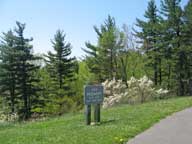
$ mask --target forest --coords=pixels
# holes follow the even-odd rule
[[[167,97],[174,96],[187,96],[192,95],[192,0],[189,0],[187,4],[183,7],[181,5],[181,0],[162,0],[160,6],[157,6],[154,0],[150,0],[144,14],[144,19],[137,18],[134,26],[130,27],[125,24],[119,28],[114,17],[109,14],[102,24],[96,24],[93,28],[97,36],[97,44],[92,44],[88,39],[85,43],[85,47],[81,49],[84,51],[85,55],[80,59],[71,56],[72,48],[72,44],[67,40],[67,36],[62,29],[57,30],[50,43],[54,50],[43,54],[34,54],[32,42],[33,38],[27,38],[25,35],[26,24],[17,21],[15,26],[8,31],[1,34],[0,43],[0,102],[1,112],[5,114],[18,114],[19,120],[25,120],[47,116],[61,115],[70,112],[80,111],[84,107],[83,100],[83,86],[89,84],[100,84],[108,80],[122,80],[122,84],[126,85],[127,89],[129,89],[128,81],[132,78],[139,79],[145,76],[152,81],[155,88],[161,88],[169,91]]]

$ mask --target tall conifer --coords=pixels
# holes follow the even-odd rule
[[[48,54],[46,57],[47,67],[51,77],[53,80],[53,81],[57,87],[57,88],[62,89],[64,90],[66,95],[68,96],[72,95],[73,92],[71,90],[70,82],[75,80],[75,74],[77,67],[76,62],[74,57],[70,57],[71,53],[71,49],[72,47],[70,43],[66,42],[66,35],[60,30],[58,30],[55,35],[53,40],[52,41],[54,52],[48,52]]]

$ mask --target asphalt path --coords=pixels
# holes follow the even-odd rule
[[[129,140],[127,144],[192,144],[192,108],[188,108],[190,109],[186,109],[180,112],[178,112],[162,120],[149,129],[142,133],[138,135],[134,138],[130,140]]]

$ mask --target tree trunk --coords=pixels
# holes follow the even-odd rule
[[[154,82],[156,86],[158,83],[158,77],[157,64],[156,60],[155,58],[154,69]]]
[[[189,82],[189,95],[192,96],[192,79],[190,79]]]
[[[161,63],[161,59],[159,57],[159,85],[161,85],[162,81],[162,74]]]
[[[168,64],[168,80],[167,89],[170,90],[170,85],[171,73],[171,66],[172,65]]]
[[[110,59],[110,78],[112,81],[113,77],[113,53],[111,48]]]

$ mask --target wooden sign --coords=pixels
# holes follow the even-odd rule
[[[85,86],[84,97],[84,102],[86,105],[91,104],[101,104],[103,101],[103,86],[101,85],[87,85],[89,86]]]
[[[84,102],[86,106],[85,109],[86,120],[86,124],[89,125],[91,124],[91,105],[93,104],[95,108],[94,113],[94,117],[95,123],[101,122],[100,121],[100,105],[103,101],[104,97],[103,98],[104,89],[102,85],[88,85],[84,87]]]

